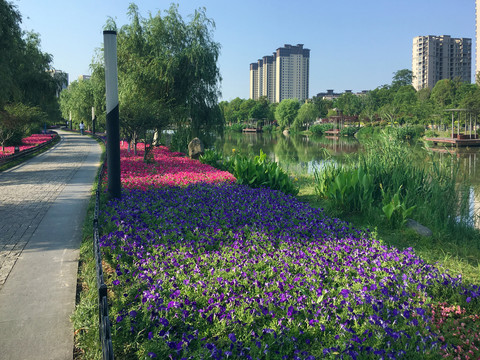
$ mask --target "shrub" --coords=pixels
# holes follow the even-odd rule
[[[253,188],[266,187],[274,190],[278,190],[288,194],[294,195],[298,194],[299,189],[294,186],[293,182],[285,171],[275,162],[268,160],[262,150],[260,150],[260,155],[256,156],[252,160],[251,158],[240,154],[236,154],[225,162],[226,169],[235,176],[238,184],[246,184]]]
[[[417,139],[425,135],[425,129],[423,125],[406,125],[399,127],[395,128],[395,132],[397,139],[402,140],[412,140]]]
[[[228,128],[232,131],[237,132],[242,132],[245,127],[245,125],[240,123],[235,123],[233,124]]]
[[[5,143],[5,146],[15,146],[20,145],[22,144],[22,140],[24,136],[24,131],[19,129],[14,132],[13,136],[8,139]]]
[[[349,136],[353,137],[357,132],[359,130],[358,127],[352,126],[350,126],[342,128],[339,134],[342,136]]]
[[[262,127],[262,131],[267,132],[272,132],[274,130],[274,126],[272,125],[265,125]]]
[[[222,163],[223,158],[222,154],[214,149],[206,149],[203,156],[202,154],[199,159],[201,163],[206,164],[207,164],[221,170],[226,170]]]
[[[437,137],[439,136],[439,132],[436,130],[426,130],[424,136],[427,137]]]
[[[330,123],[325,123],[327,124],[316,124],[311,126],[309,130],[315,135],[320,136],[324,134],[325,132],[326,131],[331,130],[334,128],[334,124]]]
[[[315,189],[317,194],[332,201],[336,207],[349,211],[360,211],[369,212],[373,202],[374,186],[373,176],[366,173],[363,167],[343,169],[332,164],[324,168],[323,172],[314,172],[316,183]]]
[[[218,169],[227,171],[234,175],[238,184],[244,184],[254,188],[258,188],[263,187],[281,191],[285,193],[294,195],[298,194],[299,189],[295,186],[288,175],[278,164],[267,159],[266,154],[261,150],[259,155],[253,158],[234,152],[233,156],[229,158],[225,158],[218,152],[214,150],[207,150],[204,156],[199,157],[201,162],[212,166]]]

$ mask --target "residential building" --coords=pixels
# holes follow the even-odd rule
[[[295,98],[301,101],[308,99],[309,95],[309,69],[310,49],[303,49],[303,44],[298,44],[294,46],[286,44],[284,47],[279,48],[270,56],[265,56],[254,63],[250,63],[250,98],[256,100],[264,95],[271,103],[280,102],[284,99],[290,99]]]
[[[250,99],[257,99],[260,97],[259,94],[258,72],[258,63],[251,63],[250,66]]]
[[[476,61],[475,68],[476,66],[475,75],[475,80],[477,79],[477,75],[480,71],[480,41],[479,37],[480,33],[480,0],[476,0],[476,34]]]
[[[52,69],[53,70],[48,70],[48,71],[53,78],[57,81],[58,86],[56,90],[56,97],[59,97],[62,90],[67,88],[69,83],[69,74],[60,70]]]
[[[472,40],[469,38],[453,38],[447,35],[437,36],[427,35],[429,36],[418,36],[413,39],[412,56],[412,84],[417,91],[423,88],[433,88],[438,80],[445,79],[459,79],[465,82],[471,83],[471,60]]]
[[[316,97],[319,98],[332,101],[340,97],[344,94],[353,94],[357,96],[366,96],[368,92],[368,90],[362,90],[361,92],[353,93],[352,90],[345,90],[344,93],[335,93],[333,89],[329,89],[325,92],[317,93]]]

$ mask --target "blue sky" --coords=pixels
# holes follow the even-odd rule
[[[199,7],[205,7],[207,16],[215,21],[214,39],[222,45],[219,66],[223,80],[221,86],[223,100],[230,101],[236,97],[249,98],[249,64],[264,56],[269,55],[285,44],[302,44],[311,50],[310,69],[310,97],[331,88],[336,92],[369,90],[390,83],[394,72],[401,69],[411,69],[412,38],[421,35],[444,35],[472,38],[472,75],[475,70],[475,0],[298,0],[294,1],[252,0],[233,1],[221,0],[178,0],[180,12],[185,20]],[[126,12],[130,1],[116,0],[44,0],[8,0],[18,7],[23,17],[22,29],[32,30],[40,34],[43,51],[53,55],[55,68],[69,73],[71,82],[81,75],[90,73],[89,67],[96,48],[100,48],[103,40],[103,27],[108,17],[114,18],[119,26],[128,23]],[[135,1],[143,16],[167,9],[172,1],[155,0]]]

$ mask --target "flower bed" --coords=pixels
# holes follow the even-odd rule
[[[50,134],[34,134],[30,136],[23,139],[22,140],[22,145],[19,146],[19,150],[21,151],[29,149],[44,143],[52,139],[52,135]],[[4,152],[0,151],[0,158],[14,154],[14,146],[7,146],[9,147],[5,147],[5,151]]]
[[[452,353],[430,304],[445,302],[460,304],[467,311],[479,311],[480,287],[463,285],[460,277],[453,277],[424,262],[410,249],[400,250],[383,246],[367,232],[362,232],[339,220],[326,217],[322,210],[313,208],[277,191],[226,184],[197,184],[184,187],[154,188],[171,182],[158,182],[152,169],[162,169],[164,165],[142,171],[137,161],[126,157],[133,180],[121,181],[141,189],[125,191],[121,200],[112,200],[103,216],[105,233],[101,240],[104,253],[114,270],[111,280],[113,296],[114,342],[117,353],[140,358],[179,359],[258,359],[389,358],[435,358]],[[157,163],[164,156],[171,170],[185,161],[160,148]],[[148,181],[139,179],[143,172]]]
[[[135,156],[132,150],[129,153],[126,143],[121,146],[120,152],[121,170],[121,180],[122,188],[127,189],[139,189],[144,190],[168,186],[184,186],[188,184],[200,182],[208,183],[235,182],[235,177],[226,171],[220,171],[210,166],[184,156],[180,153],[170,152],[168,148],[164,146],[155,147],[152,151],[154,162],[148,164],[143,161],[144,151],[144,144],[142,143],[137,145],[137,155]]]

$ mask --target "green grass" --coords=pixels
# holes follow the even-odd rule
[[[95,194],[97,187],[99,174],[98,172],[92,190],[92,195],[90,199],[82,231],[82,242],[80,248],[78,276],[77,279],[77,291],[76,308],[71,320],[75,330],[75,338],[74,359],[102,359],[102,352],[99,340],[98,303],[98,296],[96,278],[96,272],[93,247],[93,224],[95,205]],[[101,160],[103,161],[105,157],[105,147],[102,142],[97,140],[101,145],[103,152]],[[105,199],[101,199],[105,203]]]

